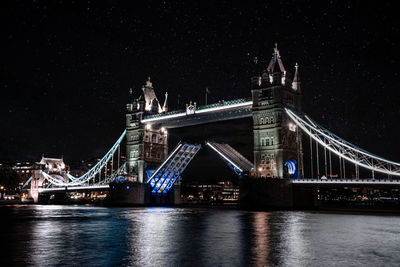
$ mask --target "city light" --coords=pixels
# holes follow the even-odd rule
[[[296,130],[296,125],[290,122],[288,126],[290,131],[295,132]]]

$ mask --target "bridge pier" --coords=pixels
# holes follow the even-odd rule
[[[313,209],[318,207],[317,191],[317,187],[300,187],[293,184],[290,179],[280,179],[258,178],[246,177],[239,181],[240,188],[239,195],[239,203],[241,207],[251,209]]]
[[[33,171],[32,178],[30,185],[30,188],[29,193],[31,198],[33,199],[34,203],[38,203],[39,201],[39,187],[42,187],[44,180],[44,179],[41,174],[39,169],[37,169]]]
[[[153,189],[146,184],[137,182],[125,182],[121,183],[112,182],[110,185],[110,189],[109,194],[107,198],[106,204],[112,205],[131,206],[138,206],[154,204],[157,205],[177,205],[182,204],[181,195],[180,185],[175,185],[168,191],[167,195],[160,194],[156,195],[152,195],[151,190]]]
[[[144,205],[145,203],[145,189],[146,185],[144,183],[136,182],[127,182],[121,183],[112,182],[110,185],[110,189],[109,194],[107,198],[106,204],[115,205],[129,205],[127,206]]]

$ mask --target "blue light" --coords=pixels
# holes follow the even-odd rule
[[[126,185],[126,189],[129,190],[130,188],[129,184],[127,187]]]
[[[157,170],[153,169],[149,169],[145,171],[147,176],[147,181],[151,176],[151,175]]]
[[[288,172],[290,176],[293,176],[296,172],[296,162],[297,164],[296,160],[289,160],[287,161],[286,161],[284,165],[288,168]]]

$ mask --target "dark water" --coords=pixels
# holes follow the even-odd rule
[[[304,212],[251,212],[236,210],[173,208],[113,208],[74,206],[10,206],[0,208],[2,225],[0,236],[2,249],[1,266],[14,265],[25,265],[46,266],[61,265],[112,266],[119,265],[142,266],[240,266],[244,265],[263,266],[400,266],[400,216],[385,216],[338,214],[323,214]]]

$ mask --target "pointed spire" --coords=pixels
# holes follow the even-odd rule
[[[163,106],[163,111],[166,112],[168,111],[168,102],[167,104],[168,97],[168,92],[166,92],[165,95],[165,100]]]
[[[272,55],[271,61],[270,62],[267,68],[268,73],[273,74],[271,73],[278,72],[287,73],[283,65],[281,58],[280,53],[277,46],[277,43],[275,43],[274,52]],[[275,66],[277,62],[278,64],[279,70],[277,67],[275,70]]]
[[[146,86],[148,87],[152,87],[152,82],[150,80],[150,76],[149,76],[146,82]]]
[[[299,90],[300,90],[300,80],[298,70],[298,63],[296,63],[295,66],[295,72],[292,84],[292,89],[296,91]]]

